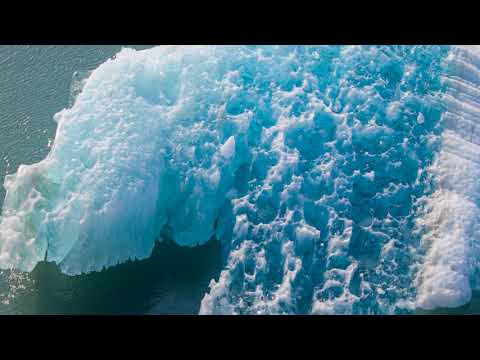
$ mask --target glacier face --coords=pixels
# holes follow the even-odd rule
[[[473,189],[448,176],[453,171],[461,178],[477,171],[471,161],[463,166],[448,157],[449,133],[465,138],[457,127],[446,120],[454,114],[463,119],[474,103],[475,92],[466,85],[476,79],[472,71],[466,82],[458,83],[458,58],[473,53],[444,46],[162,46],[140,51],[125,49],[91,73],[72,106],[54,116],[59,125],[53,148],[46,159],[34,165],[22,166],[5,180],[6,196],[0,222],[0,267],[29,271],[41,260],[55,261],[68,275],[97,270],[131,259],[148,257],[156,241],[166,236],[183,246],[202,244],[214,237],[221,241],[228,254],[220,278],[212,281],[201,305],[200,313],[316,313],[399,313],[412,311],[415,307],[456,306],[469,300],[471,275],[475,270],[475,247],[470,245],[477,223],[476,197],[472,199]],[[454,107],[454,98],[464,104],[470,98],[466,111]],[[444,172],[452,185],[441,179]],[[455,163],[462,171],[447,167]]]

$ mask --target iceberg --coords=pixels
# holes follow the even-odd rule
[[[5,180],[6,196],[0,220],[0,268],[31,271],[40,260],[55,262],[69,275],[99,270],[132,259],[148,258],[156,242],[168,238],[183,246],[195,246],[213,239],[221,242],[225,255],[224,268],[218,279],[213,279],[201,303],[200,314],[351,314],[410,313],[418,307],[457,306],[469,301],[477,260],[478,188],[471,179],[478,173],[475,136],[479,77],[475,69],[480,63],[474,50],[443,46],[161,46],[139,51],[126,48],[91,72],[69,108],[54,115],[58,126],[52,149],[43,162],[22,166]]]

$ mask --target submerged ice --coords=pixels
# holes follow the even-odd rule
[[[0,267],[30,271],[41,260],[54,261],[68,274],[97,271],[127,260],[149,257],[155,242],[168,238],[184,246],[196,246],[213,238],[221,241],[226,253],[224,271],[211,284],[201,304],[201,313],[316,313],[403,313],[419,307],[457,306],[469,301],[477,265],[478,187],[470,179],[478,173],[475,138],[479,58],[471,51],[438,46],[162,46],[140,51],[125,49],[91,73],[71,106],[55,115],[58,127],[54,145],[46,159],[34,165],[22,166],[5,180],[6,196],[0,220]]]

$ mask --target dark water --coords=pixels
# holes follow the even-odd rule
[[[203,296],[211,279],[218,276],[221,268],[220,245],[215,241],[211,241],[204,246],[195,248],[182,248],[169,242],[163,242],[157,245],[151,258],[128,263],[97,273],[72,277],[62,274],[54,264],[40,263],[31,274],[6,271],[0,271],[0,314],[130,314],[149,313],[172,314],[192,314],[197,313]],[[119,51],[121,46],[0,46],[0,183],[3,184],[5,175],[16,171],[19,165],[35,163],[44,158],[49,150],[49,144],[55,136],[56,124],[53,120],[53,115],[71,104],[72,84]],[[3,202],[5,193],[2,185],[0,192],[0,207]],[[149,46],[130,46],[143,49]]]
[[[20,290],[7,306],[3,304],[4,312],[19,314],[192,314],[198,313],[201,301],[211,278],[217,278],[221,267],[219,243],[211,240],[204,246],[196,248],[182,248],[170,242],[159,243],[149,259],[122,264],[103,271],[79,276],[68,276],[60,272],[54,264],[41,262],[23,283],[25,289]]]

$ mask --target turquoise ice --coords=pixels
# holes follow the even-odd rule
[[[0,222],[0,267],[30,271],[43,259],[57,263],[65,273],[74,274],[99,270],[132,259],[148,258],[156,241],[168,238],[183,246],[195,246],[216,238],[226,250],[225,267],[217,281],[213,280],[201,306],[201,313],[404,313],[419,307],[456,306],[468,302],[476,282],[477,260],[478,188],[472,178],[480,173],[477,163],[476,126],[480,59],[475,49],[444,46],[163,46],[141,51],[126,48],[92,72],[71,107],[55,115],[58,127],[53,147],[46,159],[34,165],[22,166],[5,180],[6,196]]]

